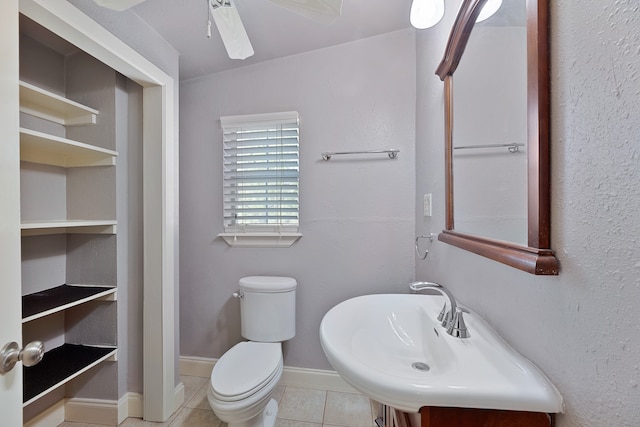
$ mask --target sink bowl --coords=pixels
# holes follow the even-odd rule
[[[563,412],[562,398],[557,390],[535,366],[505,343],[481,318],[472,312],[465,312],[465,321],[470,333],[470,338],[455,338],[447,334],[436,318],[445,300],[439,295],[413,294],[380,294],[356,297],[340,303],[327,312],[321,323],[320,332],[322,347],[330,363],[343,379],[359,391],[377,401],[407,412],[418,412],[422,406],[434,406],[513,410],[552,413]]]

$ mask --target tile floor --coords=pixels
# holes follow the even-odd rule
[[[369,398],[364,395],[294,387],[277,386],[273,397],[278,401],[279,409],[275,427],[373,427],[374,408]],[[119,427],[227,427],[215,415],[212,411],[206,397],[208,384],[207,378],[190,376],[181,376],[185,389],[185,402],[179,410],[165,423],[158,423],[146,422],[136,418],[127,418]],[[57,427],[101,427],[90,424],[64,422]]]

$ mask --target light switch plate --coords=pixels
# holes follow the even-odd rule
[[[432,215],[432,194],[430,193],[424,195],[424,202],[423,206],[424,214],[425,217],[431,217]]]

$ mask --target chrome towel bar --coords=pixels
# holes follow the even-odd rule
[[[322,159],[326,161],[331,160],[332,156],[339,155],[343,155],[366,154],[377,154],[386,153],[390,159],[395,159],[400,151],[397,149],[383,149],[381,150],[372,150],[360,151],[338,152],[325,152],[321,153]]]
[[[489,144],[481,145],[463,146],[459,146],[453,147],[454,150],[465,149],[475,149],[496,148],[507,148],[510,153],[515,153],[520,151],[519,147],[526,146],[522,143],[510,143],[508,144]]]

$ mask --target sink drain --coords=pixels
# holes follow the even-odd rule
[[[430,370],[430,368],[426,363],[420,362],[414,362],[412,365],[413,368],[419,371],[426,372]]]

